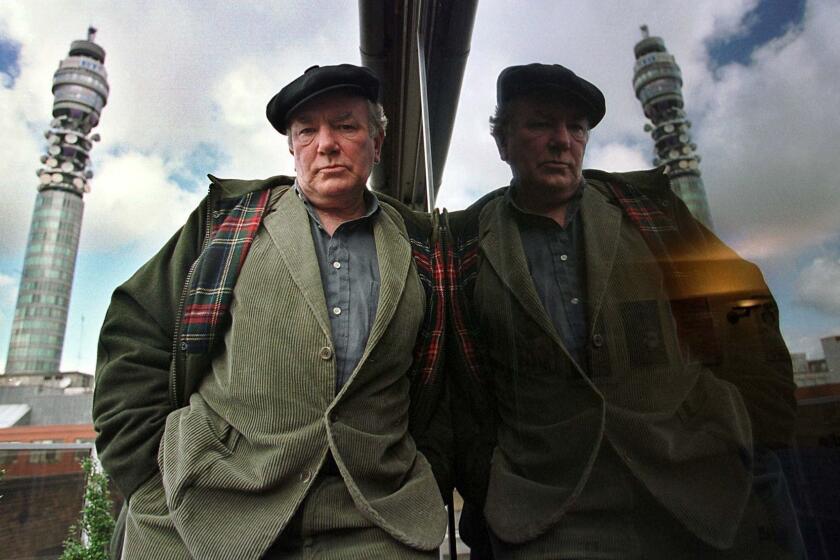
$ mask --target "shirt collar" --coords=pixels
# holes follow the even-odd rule
[[[566,224],[571,223],[579,213],[583,192],[586,187],[586,181],[582,176],[579,186],[576,192],[570,200],[566,208]],[[515,210],[516,214],[521,217],[528,216],[536,216],[543,217],[542,215],[524,209],[518,205],[515,199],[515,194],[518,187],[517,183],[512,182],[510,187],[505,193],[504,197],[508,205]]]
[[[377,196],[370,190],[365,188],[363,195],[365,203],[365,213],[360,217],[345,223],[351,223],[369,218],[379,211],[380,205]],[[295,181],[293,187],[296,194],[303,203],[309,215],[318,227],[324,229],[317,212],[308,200],[296,180]]]

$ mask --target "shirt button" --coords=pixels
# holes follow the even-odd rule
[[[321,348],[319,352],[319,357],[324,360],[330,360],[333,354],[333,352],[331,348],[327,346]]]
[[[574,297],[570,300],[573,305],[577,305],[580,301],[579,298],[575,297]]]
[[[336,261],[332,263],[333,268],[338,269],[342,268],[341,267],[341,263],[337,261]]]
[[[300,481],[303,483],[308,483],[311,479],[312,475],[311,471],[307,469],[307,470],[302,471],[300,474]]]
[[[336,315],[340,315],[341,313],[341,309],[338,307],[334,307],[332,310],[333,314]]]
[[[598,348],[602,347],[604,343],[603,336],[597,333],[593,335],[592,340],[592,344],[597,348]]]
[[[569,257],[565,254],[563,254],[560,256],[560,260],[562,261],[566,261],[568,258]]]

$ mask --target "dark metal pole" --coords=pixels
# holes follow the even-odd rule
[[[450,553],[450,559],[455,560],[457,556],[456,526],[455,519],[454,501],[452,493],[450,494],[447,505],[448,515],[449,549]]]

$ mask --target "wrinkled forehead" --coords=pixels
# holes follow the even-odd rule
[[[364,121],[367,111],[367,102],[365,98],[350,91],[340,91],[326,92],[313,98],[294,110],[288,119],[289,127],[293,127],[297,123],[309,123],[322,119],[332,121],[338,120],[353,119]]]
[[[544,89],[527,93],[516,97],[509,102],[509,109],[514,119],[538,116],[555,119],[561,118],[567,120],[578,120],[582,119],[588,122],[588,107],[576,97],[565,92],[549,89]]]

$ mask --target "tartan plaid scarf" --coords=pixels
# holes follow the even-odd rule
[[[413,433],[426,429],[437,407],[445,380],[440,375],[443,356],[446,314],[446,269],[444,257],[445,252],[442,236],[417,230],[412,222],[406,221],[414,262],[426,296],[426,307],[423,322],[414,348],[410,390],[411,409],[409,420]]]
[[[636,187],[629,183],[608,182],[607,185],[627,217],[636,227],[655,256],[662,261],[670,264],[672,261],[671,254],[675,245],[679,240],[679,231],[675,222],[668,216],[647,196]]]
[[[684,274],[680,269],[680,260],[691,254],[695,259],[703,255],[702,239],[697,237],[697,230],[693,236],[689,232],[683,231],[678,227],[676,221],[662,211],[651,198],[629,183],[608,182],[607,185],[627,217],[636,227],[659,264],[668,291],[673,294],[680,293],[680,287],[684,280]],[[680,335],[686,338],[691,338],[688,334],[691,330],[684,324],[688,319],[677,313],[675,318]]]
[[[182,319],[181,350],[196,354],[208,352],[221,332],[220,326],[225,324],[236,279],[263,218],[269,197],[270,189],[245,194],[242,198],[221,199],[213,210],[209,242],[193,265],[187,278],[189,289]]]

